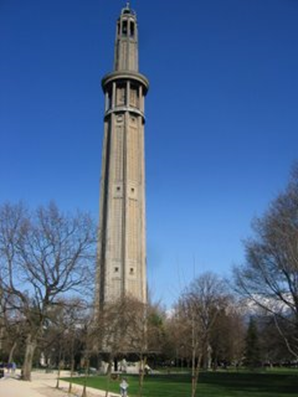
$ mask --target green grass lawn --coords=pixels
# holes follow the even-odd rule
[[[206,373],[201,373],[198,384],[197,395],[199,397],[280,397],[285,397],[298,396],[298,372],[270,372],[266,373],[232,372],[210,372]],[[190,396],[191,384],[191,377],[185,374],[169,375],[150,375],[145,378],[143,393],[143,397],[186,397]],[[107,382],[106,377],[88,377],[88,386],[101,389],[105,389]],[[135,397],[138,393],[138,376],[127,376],[126,378],[129,384],[129,397]],[[119,393],[119,381],[111,381],[109,391]],[[74,383],[82,384],[84,380],[82,377],[73,379]]]

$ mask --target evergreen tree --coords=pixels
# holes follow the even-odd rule
[[[245,350],[244,365],[250,369],[254,369],[261,366],[261,358],[260,345],[258,331],[256,323],[253,317],[251,317],[250,320],[245,339]]]

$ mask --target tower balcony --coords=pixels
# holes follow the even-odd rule
[[[102,81],[102,87],[105,94],[105,119],[111,114],[117,112],[129,112],[141,116],[143,120],[145,120],[144,111],[144,98],[148,92],[149,82],[146,77],[137,72],[125,71],[123,72],[114,72],[105,76]]]

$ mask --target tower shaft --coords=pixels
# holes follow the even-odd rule
[[[107,302],[112,302],[125,296],[131,296],[144,303],[146,302],[146,235],[145,212],[145,181],[144,158],[144,100],[149,84],[147,79],[138,72],[138,35],[136,15],[127,7],[122,10],[121,15],[117,22],[114,64],[114,71],[103,78],[102,85],[105,96],[104,137],[102,157],[102,165],[98,259],[97,276],[97,302],[101,307]]]

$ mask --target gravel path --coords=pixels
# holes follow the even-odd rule
[[[82,386],[77,385],[73,385],[73,393],[68,395],[68,390],[69,382],[61,381],[59,383],[60,388],[56,390],[57,377],[57,373],[46,374],[43,372],[32,372],[32,382],[26,382],[19,380],[19,374],[12,376],[7,375],[3,378],[0,379],[0,397],[72,397],[81,397],[82,393]],[[87,388],[87,397],[104,397],[105,393],[97,389]],[[69,376],[69,372],[64,372],[60,375],[65,377]],[[109,394],[109,397],[117,397],[120,395]]]

